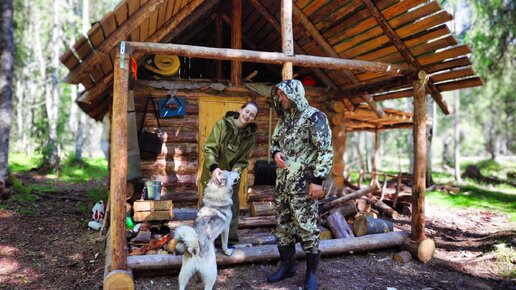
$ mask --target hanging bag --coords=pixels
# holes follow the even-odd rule
[[[147,99],[144,114],[142,118],[141,125],[141,129],[138,135],[138,140],[140,152],[141,151],[157,154],[160,154],[161,152],[163,141],[163,133],[160,124],[155,104],[150,95],[149,95]],[[146,130],[144,126],[147,111],[149,102],[152,102],[153,109],[154,115],[156,119],[158,127],[156,130],[152,131]]]

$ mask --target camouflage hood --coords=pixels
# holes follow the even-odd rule
[[[285,93],[288,98],[292,101],[292,104],[296,109],[292,114],[298,114],[304,112],[309,106],[307,99],[305,97],[305,91],[301,81],[294,79],[292,80],[286,80],[276,85],[276,89],[279,89]],[[274,95],[274,105],[277,115],[281,118],[285,118],[286,116],[290,116],[291,112],[288,112],[283,109],[277,95]]]

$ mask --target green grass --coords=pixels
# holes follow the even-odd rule
[[[430,203],[436,206],[444,208],[476,208],[499,212],[508,215],[511,222],[516,221],[516,188],[506,184],[496,185],[490,185],[482,184],[470,179],[466,179],[459,185],[455,184],[453,175],[445,173],[435,172],[432,174],[435,184],[446,184],[451,182],[455,186],[461,187],[459,194],[450,194],[437,191],[429,191],[426,195]]]
[[[36,155],[28,158],[25,154],[17,153],[11,153],[9,156],[9,162],[10,180],[13,186],[15,194],[10,199],[8,203],[0,205],[0,208],[8,208],[25,215],[32,215],[38,207],[37,199],[40,199],[40,195],[47,193],[54,193],[58,190],[53,186],[45,182],[37,184],[23,184],[15,175],[40,167],[42,157]],[[53,174],[44,175],[44,177],[53,181],[65,182],[70,184],[86,182],[90,180],[105,178],[108,171],[106,158],[85,158],[80,161],[76,160],[74,156],[70,156],[63,162],[59,175]],[[108,192],[106,187],[89,188],[85,195],[93,202],[100,200],[107,201]],[[78,202],[76,206],[79,211],[83,212],[87,212],[91,211],[91,203]]]

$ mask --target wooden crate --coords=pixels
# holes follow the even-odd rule
[[[134,221],[138,222],[145,221],[170,220],[173,218],[173,204],[171,200],[146,200],[142,201],[135,201],[133,205],[134,216],[133,217]]]

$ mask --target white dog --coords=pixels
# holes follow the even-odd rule
[[[176,249],[178,252],[183,254],[182,265],[179,276],[179,289],[184,290],[192,275],[199,272],[205,285],[205,289],[212,289],[216,281],[217,275],[216,252],[215,253],[214,241],[220,234],[222,238],[222,248],[224,253],[229,256],[234,252],[228,248],[228,241],[230,224],[232,217],[231,205],[232,207],[232,196],[233,192],[232,187],[238,182],[239,174],[231,171],[224,171],[221,175],[221,181],[219,185],[212,181],[209,182],[204,192],[203,201],[203,206],[199,211],[195,220],[193,227],[185,226],[179,226],[175,231],[174,238],[177,242]]]

